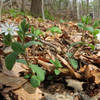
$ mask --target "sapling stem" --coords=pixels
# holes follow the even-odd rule
[[[27,59],[26,54],[23,54],[24,59],[25,59],[28,66],[29,68],[29,63]]]

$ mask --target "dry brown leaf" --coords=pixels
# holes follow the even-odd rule
[[[82,33],[76,33],[72,35],[71,34],[70,39],[74,41],[72,42],[80,42],[82,38]]]
[[[95,70],[90,73],[95,77],[95,82],[96,84],[100,84],[100,70]]]
[[[15,64],[11,71],[9,71],[4,65],[3,67],[3,71],[2,72],[7,75],[10,76],[15,77],[19,77],[21,75],[18,73],[23,72],[27,72],[28,68],[27,66],[21,63],[15,63]]]
[[[26,83],[28,81],[21,77],[11,77],[6,75],[2,73],[0,73],[0,84],[1,86],[4,85],[8,87],[3,89],[5,90],[1,91],[5,93],[6,93],[10,91],[10,90],[14,90],[19,88],[23,86],[22,85]]]
[[[42,98],[42,91],[38,88],[34,88],[29,84],[31,83],[26,83],[23,87],[19,89],[14,91],[14,93],[18,96],[18,100],[41,100]]]
[[[3,57],[4,56],[0,56],[0,60],[2,65],[2,72],[6,75],[14,77],[19,77],[20,74],[18,73],[23,72],[27,72],[29,68],[24,64],[20,63],[18,63],[16,62],[13,68],[11,68],[13,69],[9,71],[6,67],[5,65],[5,61]]]
[[[86,65],[85,73],[84,74],[87,79],[91,77],[94,77],[95,78],[95,82],[96,84],[100,84],[100,69],[94,65],[90,64],[87,66]]]
[[[77,91],[82,91],[83,90],[82,85],[84,82],[81,82],[77,80],[69,79],[64,80],[68,83],[68,86],[72,87]]]

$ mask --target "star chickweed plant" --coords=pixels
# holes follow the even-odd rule
[[[26,48],[31,47],[29,46],[34,46],[35,44],[40,45],[41,45],[43,44],[37,41],[35,41],[35,37],[29,41],[27,42],[26,43],[25,38],[27,38],[28,34],[33,34],[32,36],[34,36],[34,32],[33,30],[31,33],[27,33],[29,32],[29,26],[31,25],[27,24],[27,23],[25,19],[21,22],[21,23],[18,28],[17,27],[13,27],[13,25],[6,24],[6,26],[2,25],[2,30],[1,34],[5,35],[4,36],[4,40],[7,41],[3,43],[8,44],[6,43],[10,44],[7,46],[11,46],[11,47],[13,51],[13,52],[8,55],[5,59],[5,63],[6,67],[8,70],[12,70],[13,67],[16,62],[24,63],[25,64],[29,67],[29,72],[28,70],[27,74],[25,74],[24,78],[29,80],[32,86],[34,87],[38,87],[40,84],[45,78],[45,72],[40,66],[33,64],[32,63],[28,61],[26,54]],[[13,35],[15,35],[15,33],[13,33],[17,30],[18,36],[20,39],[20,41],[14,40],[12,42]],[[23,59],[17,59],[19,55],[21,55]],[[9,38],[10,36],[10,43],[8,43]]]
[[[12,41],[12,37],[18,34],[17,33],[16,31],[20,30],[17,28],[19,27],[12,23],[11,24],[5,23],[6,24],[1,24],[1,30],[0,34],[3,34],[4,38],[4,41],[5,45],[9,46],[10,45]]]
[[[17,35],[17,32],[15,31],[18,31],[18,26],[17,26],[12,23],[11,24],[5,23],[6,24],[1,24],[1,30],[0,34],[4,33],[6,35],[10,34],[13,35]]]

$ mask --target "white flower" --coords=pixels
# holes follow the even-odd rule
[[[100,33],[99,33],[96,35],[98,40],[100,41]]]
[[[14,23],[10,24],[6,23],[7,24],[1,24],[1,29],[0,30],[1,30],[0,34],[4,33],[6,35],[10,34],[13,35],[17,35],[17,32],[15,31],[18,31],[18,27],[13,24]]]

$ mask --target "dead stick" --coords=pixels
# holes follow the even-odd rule
[[[40,64],[50,72],[54,69],[54,65],[43,61],[42,60],[38,60],[39,65]]]
[[[61,61],[62,61],[62,63],[68,67],[69,71],[73,74],[78,78],[82,77],[81,76],[80,74],[74,71],[74,70],[66,60],[59,55],[57,54],[58,59]]]

